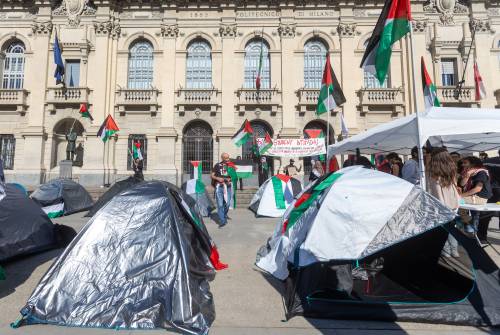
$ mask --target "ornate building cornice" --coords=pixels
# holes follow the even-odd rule
[[[464,4],[457,0],[430,0],[423,8],[424,12],[431,13],[440,13],[440,20],[442,25],[454,25],[454,14],[467,14],[469,11],[468,7]]]
[[[357,24],[355,23],[340,23],[337,28],[337,31],[340,37],[351,38],[357,35],[360,35],[360,33],[357,29]]]
[[[470,21],[470,26],[471,30],[473,30],[477,33],[489,33],[493,34],[496,32],[493,28],[489,19],[477,19],[475,18]]]
[[[52,33],[53,26],[52,22],[48,21],[46,22],[34,22],[31,27],[34,34],[37,35],[50,35],[51,31]]]
[[[235,38],[237,34],[237,24],[235,23],[231,23],[233,24],[221,24],[219,28],[219,33],[222,38]]]
[[[107,21],[103,22],[95,22],[94,24],[94,28],[97,36],[109,36],[113,38],[118,38],[120,34],[121,30],[121,28],[118,22],[110,21]]]
[[[177,24],[173,24],[167,25],[169,24],[165,24],[161,26],[161,34],[163,37],[170,38],[177,38],[179,34],[179,29]]]
[[[296,24],[280,24],[277,30],[281,38],[294,38],[296,33]]]
[[[68,19],[68,25],[75,27],[79,25],[81,16],[87,15],[87,16],[96,14],[96,8],[93,4],[91,0],[62,0],[59,5],[59,6],[52,10],[52,16],[66,16]]]
[[[428,20],[425,19],[421,20],[417,20],[413,19],[412,22],[413,31],[416,33],[425,33],[428,24]]]

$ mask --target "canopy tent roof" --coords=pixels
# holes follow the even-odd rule
[[[375,127],[338,143],[329,146],[328,151],[329,155],[356,153],[357,148],[363,154],[372,154],[384,152],[394,152],[402,154],[409,154],[412,148],[418,145],[417,116],[419,121],[420,135],[420,143],[424,144],[429,140],[431,146],[446,146],[450,152],[472,152],[493,150],[500,147],[500,110],[496,109],[432,107],[424,112],[407,116]]]

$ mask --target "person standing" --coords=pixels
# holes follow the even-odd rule
[[[239,182],[240,190],[243,190],[243,179],[241,178],[239,178]],[[236,160],[238,161],[242,159],[242,157],[241,156],[237,156]],[[235,188],[237,188],[237,185],[235,185]]]
[[[439,200],[439,201],[452,210],[457,211],[459,206],[459,196],[456,184],[457,172],[456,165],[449,153],[443,148],[437,148],[432,151],[429,164],[429,169],[428,173],[429,177],[427,184],[428,184],[428,192]],[[445,257],[460,257],[458,249],[458,242],[450,233],[443,250]]]
[[[139,180],[144,181],[143,168],[143,160],[137,158],[133,160],[133,164],[134,178],[138,179]]]
[[[258,167],[258,173],[259,173],[258,177],[259,187],[269,178],[269,165],[267,159],[267,157],[263,156],[261,156],[259,160]]]
[[[322,176],[324,175],[324,171],[322,163],[319,161],[315,161],[314,164],[313,168],[310,174],[309,181],[312,182],[318,179]]]
[[[418,158],[418,149],[419,148],[415,147],[411,149],[411,159],[410,159],[404,163],[402,170],[402,178],[407,181],[415,185],[419,185],[420,183],[420,172]]]
[[[5,177],[4,172],[3,161],[1,157],[0,158],[0,182],[1,184],[5,183]]]
[[[294,159],[290,159],[289,164],[290,165],[285,166],[284,171],[286,175],[295,178],[297,178],[302,169],[302,166],[298,167],[293,164],[295,163]]]
[[[215,196],[217,207],[217,211],[219,219],[219,227],[222,228],[227,224],[229,207],[232,196],[232,184],[230,176],[228,172],[228,165],[230,161],[230,157],[228,153],[223,153],[221,156],[221,162],[216,163],[213,168],[211,173],[212,185],[214,188]]]

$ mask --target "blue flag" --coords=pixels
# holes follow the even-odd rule
[[[56,67],[55,73],[54,76],[56,79],[56,84],[60,84],[63,83],[63,77],[65,73],[65,68],[64,63],[62,58],[62,54],[58,38],[57,33],[56,33],[53,50],[54,48],[54,60]]]

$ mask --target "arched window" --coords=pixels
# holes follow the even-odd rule
[[[311,89],[318,89],[321,87],[322,77],[326,60],[327,49],[324,43],[319,40],[310,40],[305,44],[304,49],[304,87]]]
[[[266,41],[261,38],[250,40],[245,49],[245,59],[244,64],[245,68],[244,77],[244,88],[256,88],[256,79],[258,75],[261,55],[261,49],[262,51],[262,59],[261,82],[261,88],[267,89],[270,88],[270,62],[269,47]]]
[[[211,47],[206,41],[200,40],[196,40],[191,43],[188,48],[187,53],[186,78],[186,87],[190,89],[207,89],[212,88],[212,68]]]
[[[128,88],[133,89],[151,89],[153,78],[153,47],[151,43],[145,40],[141,40],[134,43],[130,48],[129,54],[128,75]]]
[[[315,120],[310,122],[305,126],[303,134],[304,138],[308,138],[309,134],[305,130],[322,130],[322,135],[325,139],[325,144],[327,140],[327,126],[323,121]],[[305,181],[306,179],[307,181],[312,169],[312,164],[311,160],[320,160],[325,159],[326,155],[323,155],[323,157],[318,156],[310,157],[304,157],[303,161]],[[334,132],[332,127],[330,126],[329,140],[330,144],[335,143],[335,137]]]
[[[364,88],[388,88],[390,85],[390,69],[389,67],[385,80],[383,84],[380,84],[379,80],[371,73],[366,71],[364,71]],[[367,39],[364,44],[365,49],[366,48],[368,44],[369,40],[370,39]]]
[[[194,121],[185,127],[183,138],[183,174],[190,174],[192,171],[192,165],[189,161],[202,161],[202,173],[206,174],[210,173],[213,165],[213,137],[212,139],[213,132],[211,127],[205,121]]]
[[[19,41],[15,41],[8,46],[5,50],[5,57],[3,65],[3,81],[2,88],[7,89],[22,89],[24,82],[25,54],[25,47],[23,43]]]

